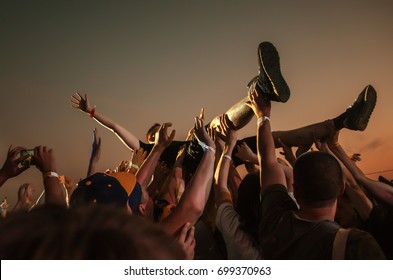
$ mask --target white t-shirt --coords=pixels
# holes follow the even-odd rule
[[[222,203],[219,207],[217,212],[216,219],[216,226],[220,231],[223,237],[226,244],[228,259],[234,259],[238,260],[242,259],[247,260],[251,260],[262,259],[261,252],[254,246],[251,238],[244,230],[240,229],[240,216],[235,210],[231,203]]]

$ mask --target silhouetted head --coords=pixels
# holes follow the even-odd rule
[[[315,151],[304,154],[297,159],[293,170],[294,174],[294,194],[296,199],[300,206],[305,205],[313,207],[324,207],[333,204],[337,198],[344,190],[343,172],[339,163],[333,156],[327,153]]]
[[[146,134],[146,140],[149,142],[147,143],[153,144],[155,141],[155,135],[156,133],[159,129],[161,125],[158,123],[156,123],[152,125],[148,130]]]
[[[257,241],[259,215],[261,202],[260,201],[260,183],[259,172],[254,172],[246,175],[240,184],[238,190],[238,196],[236,208],[237,213],[240,215],[240,220],[242,224],[242,229],[249,233]]]
[[[52,205],[47,205],[35,208],[29,213],[20,212],[14,213],[0,222],[0,259],[62,259],[81,260],[100,259],[104,260],[111,259],[115,260],[122,259],[185,259],[184,253],[173,237],[169,236],[158,226],[147,220],[133,215],[129,215],[125,209],[100,205],[90,205],[67,209],[68,208]]]

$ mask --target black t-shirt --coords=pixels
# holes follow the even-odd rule
[[[336,234],[340,226],[334,222],[329,220],[315,221],[305,220],[300,218],[296,215],[297,211],[297,206],[289,196],[285,187],[281,185],[274,185],[266,188],[262,194],[261,201],[260,241],[262,248],[263,254],[266,259],[299,259],[303,260],[310,259],[331,259],[333,242]],[[386,259],[376,241],[369,233],[356,229],[352,229],[349,234],[347,241],[345,259]]]
[[[160,158],[160,161],[162,161],[166,163],[169,167],[172,167],[176,159],[179,150],[181,146],[185,144],[188,145],[190,141],[172,141],[172,142],[163,152]],[[154,145],[155,144],[149,144],[139,141],[140,145],[140,147],[144,149],[147,153],[149,155],[151,151]]]
[[[373,208],[368,218],[364,223],[362,229],[371,233],[381,247],[384,252],[387,259],[393,259],[393,206],[388,205],[384,203],[373,203]]]

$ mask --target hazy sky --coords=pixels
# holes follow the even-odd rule
[[[214,1],[210,0],[124,1],[27,1],[9,0],[0,2],[0,105],[2,134],[0,138],[0,162],[4,162],[9,144],[31,147],[44,144],[55,149],[59,173],[68,175],[76,182],[86,174],[93,129],[98,125],[87,116],[70,107],[70,96],[77,90],[88,95],[98,111],[109,116],[144,140],[146,129],[154,122],[171,121],[177,132],[176,139],[183,140],[201,106],[205,107],[207,120],[223,112],[245,96],[247,82],[258,72],[257,47],[259,42],[267,40],[275,44],[280,54],[282,71],[292,91],[291,99],[285,104],[273,103],[272,124],[273,130],[286,130],[335,117],[347,108],[367,84],[372,84],[378,92],[377,105],[366,132],[342,131],[340,141],[348,153],[361,152],[363,160],[359,166],[367,173],[393,169],[392,150],[393,58],[393,2],[388,0],[360,1],[252,1],[240,0]],[[130,158],[129,150],[112,134],[99,126],[103,149],[99,169],[113,168],[120,160]],[[0,199],[7,195],[13,206],[19,185],[25,182],[34,182],[37,197],[42,189],[42,179],[35,167],[16,178],[10,180],[0,189]],[[255,120],[240,132],[241,137],[255,134]],[[393,173],[383,173],[386,177],[393,178]]]

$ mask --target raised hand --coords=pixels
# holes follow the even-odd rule
[[[290,166],[294,166],[294,164],[296,160],[296,158],[292,150],[292,147],[287,146],[281,139],[278,139],[279,142],[283,150],[283,151],[279,153],[282,155],[284,155],[285,159],[292,165]]]
[[[172,123],[168,122],[167,123],[163,123],[156,134],[155,139],[155,145],[160,147],[165,148],[169,146],[173,140],[175,136],[175,130],[172,130],[171,134],[169,136],[168,133],[168,128],[172,126]]]
[[[81,110],[82,112],[89,113],[90,113],[91,109],[92,109],[89,102],[86,93],[83,98],[83,96],[77,92],[75,94],[71,96],[71,99],[72,107]]]
[[[194,236],[195,232],[195,227],[190,224],[191,223],[186,223],[179,234],[176,238],[176,241],[179,243],[186,255],[186,260],[190,260],[194,259],[195,250],[195,246],[196,244]]]
[[[195,129],[194,133],[198,141],[201,142],[205,143],[208,146],[215,148],[215,144],[211,137],[208,134],[204,126],[204,124],[203,120],[200,115],[199,117],[195,117]]]
[[[128,172],[130,167],[130,163],[131,162],[122,160],[118,166],[118,167],[115,168],[115,172]]]
[[[248,93],[249,103],[245,104],[250,107],[254,112],[254,114],[258,117],[267,116],[265,117],[270,117],[271,109],[271,103],[269,99],[265,99],[262,94],[261,94],[255,89],[256,83],[253,83],[250,87]]]
[[[142,148],[136,149],[132,157],[132,161],[131,159],[132,164],[137,166],[140,167],[147,156],[147,152]]]
[[[238,146],[237,144],[237,152],[235,155],[244,162],[253,162],[257,161],[257,156],[245,142],[241,142]]]
[[[352,161],[357,162],[357,161],[361,161],[361,154],[359,153],[355,153],[350,156],[350,157]]]
[[[234,130],[230,128],[228,116],[225,114],[223,117],[221,135],[222,139],[224,140],[227,145],[233,144],[231,145],[233,145],[236,143],[237,139],[237,132]]]
[[[98,135],[98,131],[96,127],[93,131],[92,152],[91,150],[91,160],[96,163],[98,162],[101,154],[101,139]]]
[[[33,193],[35,190],[32,184],[28,183],[25,183],[19,187],[18,194],[18,201],[25,204],[30,204],[32,200]]]
[[[24,147],[14,147],[11,145],[8,150],[7,155],[7,157],[0,171],[0,172],[2,179],[2,183],[3,183],[10,178],[14,177],[18,175],[30,167],[28,166],[21,166],[21,163],[29,157],[28,155],[21,157],[20,155],[21,151],[26,150],[26,148]]]
[[[35,148],[34,158],[36,167],[44,174],[48,172],[56,172],[56,167],[57,169],[55,155],[53,150],[45,146],[39,146]]]

